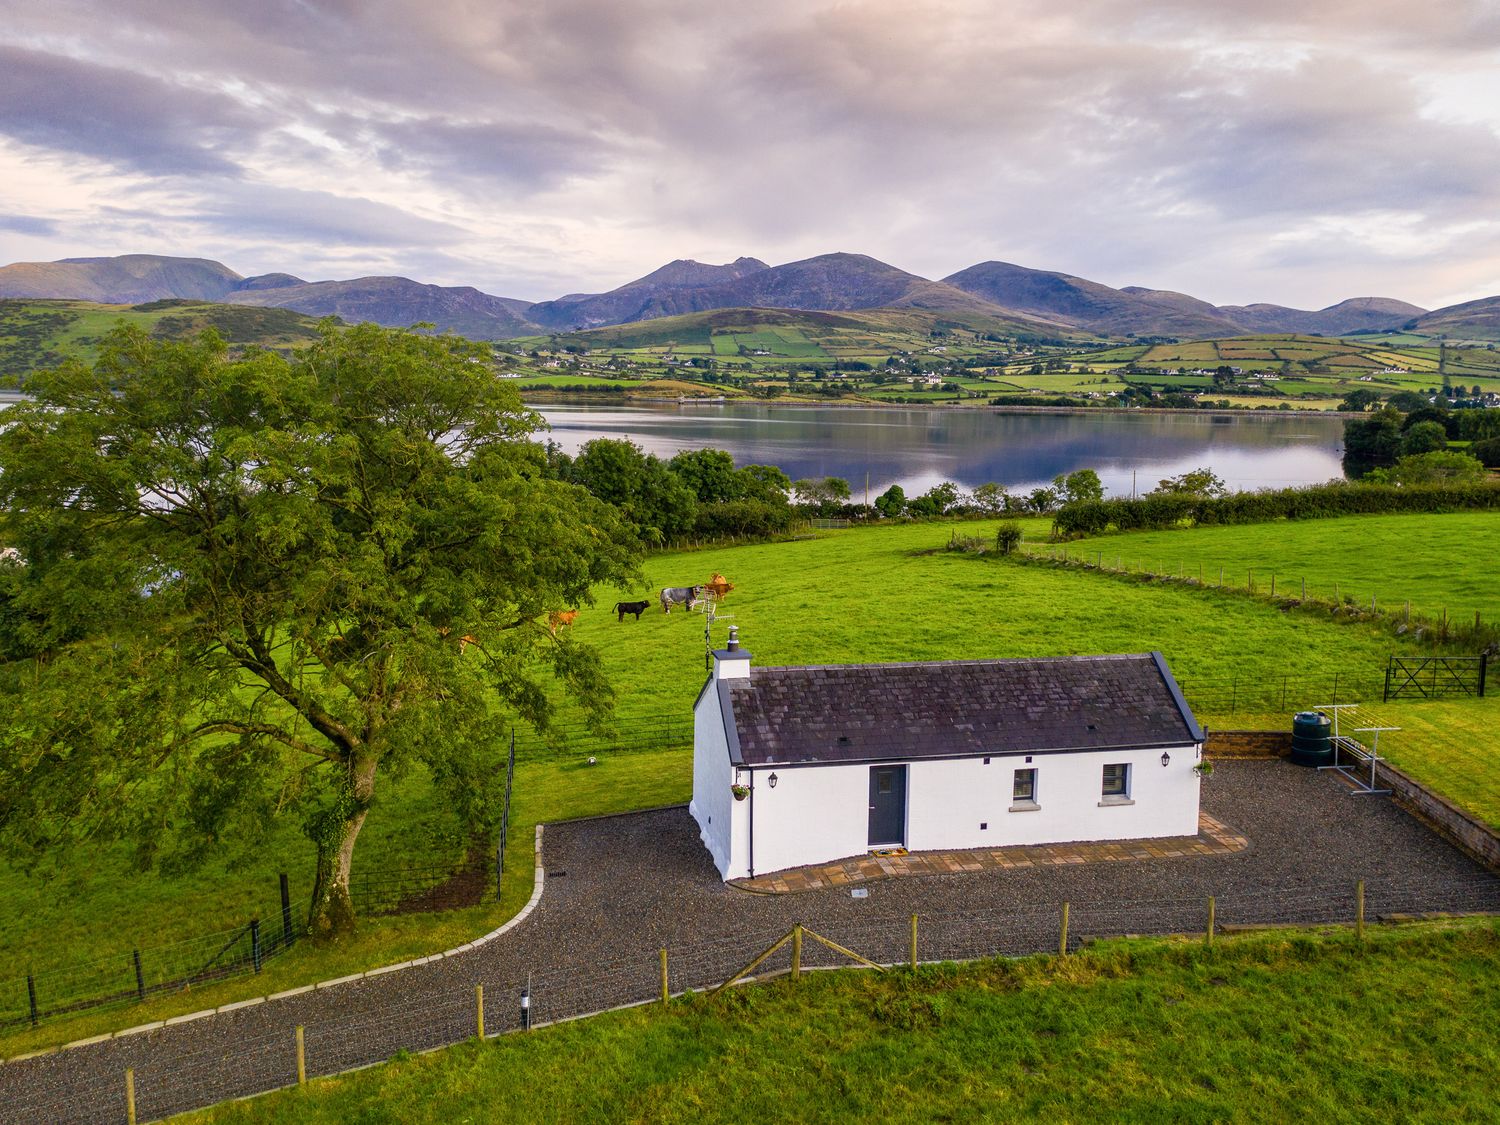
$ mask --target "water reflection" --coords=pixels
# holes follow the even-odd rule
[[[911,495],[947,479],[969,488],[992,480],[1020,492],[1080,468],[1096,468],[1112,496],[1150,490],[1160,478],[1208,465],[1234,489],[1288,486],[1343,478],[1340,462],[1342,423],[1340,419],[1299,416],[1109,413],[1031,415],[974,411],[750,405],[682,406],[663,404],[605,408],[551,403],[536,407],[552,425],[552,439],[570,454],[594,437],[627,438],[664,458],[683,450],[711,447],[729,451],[738,463],[776,464],[794,479],[831,475],[847,478],[861,499],[867,475],[871,497],[897,482]]]

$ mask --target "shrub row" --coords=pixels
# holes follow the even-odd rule
[[[1288,519],[1314,519],[1358,514],[1409,513],[1500,509],[1500,486],[1489,482],[1406,486],[1337,482],[1309,487],[1234,493],[1219,497],[1159,493],[1135,499],[1120,498],[1069,503],[1058,510],[1054,520],[1054,535],[1064,538],[1098,534],[1113,528],[1120,531],[1169,529],[1186,523],[1195,526],[1245,524]]]

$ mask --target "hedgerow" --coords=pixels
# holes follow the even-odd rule
[[[1307,487],[1235,493],[1220,497],[1173,494],[1149,495],[1135,499],[1119,498],[1069,503],[1056,512],[1052,531],[1058,539],[1094,535],[1110,530],[1163,530],[1185,525],[1196,526],[1245,524],[1290,519],[1312,519],[1361,514],[1414,513],[1500,509],[1500,484],[1487,481],[1407,486],[1337,482]]]

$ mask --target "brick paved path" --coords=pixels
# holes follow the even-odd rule
[[[1070,901],[1073,936],[1200,930],[1206,895],[1216,895],[1221,925],[1349,919],[1355,879],[1366,879],[1369,914],[1500,908],[1500,882],[1384,799],[1350,797],[1337,778],[1278,762],[1228,762],[1203,789],[1206,810],[1250,839],[1244,850],[1141,860],[1002,868],[868,882],[861,900],[839,886],[793,895],[750,895],[720,883],[686,810],[676,809],[553,826],[545,834],[546,889],[535,911],[512,931],[474,950],[421,965],[122,1038],[0,1066],[0,1122],[124,1122],[123,1071],[134,1067],[141,1122],[295,1081],[294,1028],[305,1025],[309,1075],[326,1074],[472,1036],[475,1022],[474,985],[485,985],[487,1031],[502,1032],[517,1026],[520,990],[530,980],[535,1020],[546,1021],[652,998],[659,989],[658,949],[669,949],[673,990],[720,983],[797,921],[869,957],[889,963],[906,958],[910,914],[920,914],[923,960],[1056,950],[1059,904]],[[804,963],[836,963],[823,947],[807,947]]]
[[[1010,846],[964,850],[872,855],[821,865],[807,866],[731,882],[736,888],[756,893],[798,893],[859,884],[873,879],[1110,862],[1176,858],[1191,855],[1221,855],[1244,849],[1250,842],[1207,813],[1200,813],[1198,835],[1187,837],[1166,837],[1132,841]]]

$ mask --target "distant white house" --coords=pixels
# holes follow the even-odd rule
[[[694,787],[690,808],[721,877],[730,880],[897,847],[915,851],[1193,835],[1198,829],[1200,761],[1204,736],[1160,654],[755,669],[731,632],[729,645],[713,654],[712,672],[695,704]]]

